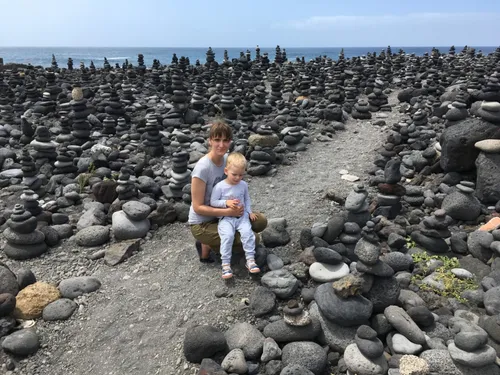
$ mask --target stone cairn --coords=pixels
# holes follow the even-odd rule
[[[371,119],[372,117],[369,104],[366,100],[362,99],[360,99],[354,106],[351,113],[353,118],[362,120],[367,119]]]
[[[203,112],[206,104],[207,100],[205,96],[206,89],[205,84],[201,75],[199,75],[197,79],[192,97],[191,102],[193,109]]]
[[[27,148],[24,148],[20,159],[21,163],[21,169],[23,173],[23,177],[22,184],[28,188],[32,190],[37,191],[41,188],[43,183],[41,179],[38,178],[37,173],[37,167],[33,159],[29,153]]]
[[[115,134],[116,132],[116,122],[114,118],[110,116],[106,116],[102,123],[103,125],[102,134],[111,136]]]
[[[78,169],[75,165],[74,161],[77,156],[75,151],[68,150],[68,149],[65,143],[59,147],[58,152],[54,166],[53,174],[56,175],[76,174]]]
[[[232,93],[231,84],[227,83],[223,85],[222,96],[220,103],[220,107],[222,110],[224,117],[229,120],[237,120],[237,113]]]
[[[38,126],[35,132],[35,138],[30,144],[35,150],[35,157],[36,163],[41,165],[46,161],[52,161],[56,160],[57,155],[56,148],[58,144],[51,140],[50,132],[47,127],[43,126]]]
[[[294,152],[301,151],[305,151],[307,147],[304,141],[305,135],[307,134],[302,125],[306,123],[299,121],[300,111],[298,107],[294,106],[295,107],[290,108],[286,123],[287,127],[281,131],[281,135],[283,136],[283,140],[286,145],[287,149]]]
[[[128,167],[125,166],[120,169],[120,173],[118,177],[116,191],[119,201],[125,201],[130,200],[137,197],[138,192],[134,181],[135,179],[135,175],[133,171]]]
[[[345,207],[348,212],[347,221],[356,223],[362,228],[368,220],[370,220],[371,216],[369,212],[368,192],[363,184],[357,184],[346,198]]]
[[[116,131],[116,135],[120,137],[129,133],[130,131],[130,126],[123,117],[119,117],[117,121],[117,125],[115,129]]]
[[[61,116],[60,121],[61,131],[56,137],[56,142],[60,144],[67,143],[71,143],[73,140],[73,136],[71,133],[71,125],[68,117],[64,116]]]
[[[20,199],[24,202],[24,206],[25,210],[29,212],[35,217],[36,217],[42,213],[42,209],[39,205],[38,201],[39,197],[33,190],[27,189],[28,190],[24,190],[20,197]]]
[[[70,102],[72,107],[73,113],[72,135],[74,139],[73,142],[77,145],[82,145],[90,139],[91,127],[87,119],[89,112],[87,105],[87,100],[83,98],[83,90],[79,87],[75,87],[72,92],[72,96],[73,100]]]
[[[189,103],[189,99],[187,91],[182,78],[182,72],[178,68],[174,67],[172,70],[172,76],[171,74],[172,83],[171,88],[173,93],[173,97],[171,98],[173,107],[166,115],[163,121],[163,125],[167,127],[172,126],[175,128],[180,128],[184,127],[184,115],[188,109]]]
[[[394,219],[400,212],[402,208],[401,201],[402,196],[406,193],[406,189],[401,185],[399,184],[402,176],[400,170],[402,161],[395,159],[388,161],[385,166],[383,178],[384,182],[378,184],[377,207],[373,214],[376,216],[381,215],[389,219]]]
[[[35,132],[32,125],[27,119],[25,116],[21,116],[21,127],[22,135],[19,142],[25,145],[30,143],[33,139]]]
[[[148,114],[146,117],[146,125],[145,132],[142,136],[142,142],[146,154],[153,157],[158,157],[163,155],[164,151],[160,133],[159,128],[157,116],[153,114]]]
[[[4,252],[9,258],[19,260],[31,259],[32,258],[37,257],[46,252],[47,248],[45,241],[45,235],[40,231],[36,229],[37,225],[37,220],[29,211],[25,210],[21,204],[16,204],[10,217],[7,221],[7,228],[2,232],[7,242],[4,248]]]
[[[190,183],[191,172],[188,168],[189,158],[189,153],[186,151],[179,148],[172,156],[172,160],[173,164],[168,186],[163,186],[162,189],[163,193],[167,199],[181,199],[184,193],[183,188]]]
[[[150,220],[147,218],[151,211],[151,208],[147,205],[138,201],[128,201],[122,205],[122,210],[113,213],[112,218],[112,228],[114,237],[119,241],[141,238],[147,234],[150,228]]]

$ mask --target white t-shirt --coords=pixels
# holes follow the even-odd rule
[[[215,165],[210,158],[206,155],[197,162],[191,174],[191,178],[197,177],[206,183],[206,187],[204,199],[204,205],[210,206],[210,201],[213,188],[216,184],[226,178],[224,171],[227,159],[227,154],[224,156],[222,165],[220,166]],[[199,215],[194,211],[193,204],[191,204],[188,219],[188,224],[199,224],[216,219],[216,217]]]

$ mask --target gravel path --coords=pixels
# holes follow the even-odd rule
[[[256,322],[245,309],[245,300],[259,282],[237,268],[235,280],[225,285],[221,278],[218,266],[200,265],[195,254],[192,238],[187,224],[176,223],[156,231],[151,239],[142,245],[142,250],[124,263],[112,268],[99,261],[88,261],[83,256],[92,250],[83,250],[68,242],[41,258],[22,263],[4,260],[16,271],[21,266],[30,267],[41,281],[58,281],[65,269],[95,276],[102,281],[102,288],[97,292],[78,299],[80,309],[68,321],[60,323],[37,321],[36,327],[44,347],[34,356],[17,363],[16,373],[38,375],[95,374],[119,375],[136,374],[196,374],[196,365],[185,363],[182,351],[183,334],[191,325],[210,324],[225,330],[237,320]],[[372,126],[370,121],[348,120],[345,131],[338,132],[330,142],[312,142],[307,151],[299,153],[291,166],[279,166],[277,176],[249,179],[250,191],[255,209],[265,213],[268,218],[286,217],[292,241],[285,247],[272,250],[288,261],[300,250],[298,243],[300,230],[326,218],[338,208],[337,203],[322,198],[327,189],[331,188],[344,198],[352,188],[353,183],[341,179],[340,170],[345,169],[363,180],[375,157],[375,150],[383,144],[385,128]],[[399,113],[395,110],[386,120],[389,125],[398,119]],[[392,103],[396,102],[394,92],[390,98]]]

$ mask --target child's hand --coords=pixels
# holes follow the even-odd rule
[[[255,221],[256,221],[257,217],[257,215],[253,213],[251,213],[250,212],[249,217],[252,222]]]
[[[226,206],[229,208],[235,209],[239,207],[240,203],[241,202],[237,199],[233,199],[231,200],[227,200],[226,202]]]

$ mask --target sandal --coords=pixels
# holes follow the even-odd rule
[[[202,250],[201,242],[197,240],[195,244],[196,249],[199,257],[199,261],[202,263],[214,263],[215,261],[211,255],[210,254],[208,258],[201,258]]]
[[[260,273],[260,269],[255,262],[255,260],[253,259],[247,259],[246,266],[250,273]]]
[[[229,279],[233,277],[233,273],[231,268],[230,265],[231,264],[223,264],[222,267],[222,278],[225,279]]]

